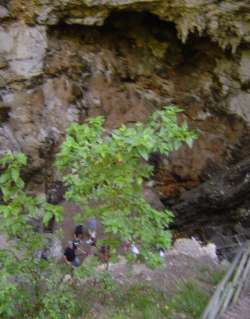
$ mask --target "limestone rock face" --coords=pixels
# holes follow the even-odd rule
[[[240,64],[240,68],[239,70],[240,74],[240,78],[243,84],[250,81],[250,50],[243,50],[242,53]]]
[[[0,5],[0,19],[3,19],[9,17],[9,12],[8,11],[4,6]]]
[[[246,92],[242,92],[237,95],[233,97],[230,101],[230,111],[239,115],[244,118],[249,122],[250,122],[250,115],[249,111],[250,101],[250,93]]]
[[[171,103],[181,106],[184,111],[180,118],[199,131],[199,138],[191,149],[185,146],[168,156],[152,155],[152,163],[156,166],[154,186],[162,198],[175,198],[218,172],[249,156],[248,142],[250,138],[249,127],[250,117],[249,98],[250,80],[250,14],[249,1],[217,0],[53,0],[11,0],[0,2],[0,153],[8,149],[24,151],[30,158],[29,166],[31,182],[43,184],[45,175],[49,184],[56,182],[58,177],[52,164],[56,152],[65,135],[68,126],[72,121],[83,122],[87,116],[104,115],[106,119],[105,127],[112,129],[123,123],[132,123],[145,120],[153,111]]]
[[[43,62],[47,45],[46,32],[45,27],[42,26],[30,27],[21,23],[10,25],[12,26],[8,28],[0,27],[0,55],[4,55],[10,67],[10,71],[21,77],[28,78],[42,74]]]

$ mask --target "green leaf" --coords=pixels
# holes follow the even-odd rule
[[[11,172],[11,176],[14,181],[15,181],[16,183],[19,178],[19,170],[16,168],[12,168]]]
[[[10,180],[10,176],[9,175],[5,173],[6,174],[2,174],[0,177],[0,184],[4,184]]]
[[[139,149],[138,150],[138,151],[140,155],[144,160],[148,160],[149,158],[149,154],[148,153],[145,149],[141,148]]]
[[[194,138],[188,138],[186,141],[187,145],[191,148],[192,148],[194,140],[192,139]]]
[[[22,166],[28,165],[27,164],[27,158],[25,154],[21,153],[17,153],[15,156],[15,158],[18,164]]]

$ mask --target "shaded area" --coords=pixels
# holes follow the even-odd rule
[[[250,159],[248,158],[229,169],[222,174],[202,184],[193,190],[183,193],[179,200],[171,207],[176,214],[176,225],[180,226],[195,219],[202,219],[202,215],[209,217],[214,214],[224,213],[226,211],[236,207],[244,203],[248,200],[247,196],[250,190]]]

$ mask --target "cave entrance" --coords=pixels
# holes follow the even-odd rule
[[[160,20],[157,16],[147,12],[125,11],[115,11],[106,19],[104,24],[101,28],[111,31],[117,30],[120,31],[125,31],[129,30],[134,29],[135,33],[138,29],[138,26],[143,26],[144,30],[150,30],[155,37],[159,40],[163,41],[167,40],[171,40],[171,38],[177,38],[177,31],[174,23]]]

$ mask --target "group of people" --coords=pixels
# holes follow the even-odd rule
[[[110,256],[110,247],[107,245],[101,245],[101,247],[97,248],[97,220],[94,218],[88,221],[85,225],[77,225],[74,230],[74,240],[69,241],[64,251],[64,258],[65,262],[73,267],[77,267],[81,264],[78,251],[86,257],[89,255],[94,255],[98,257],[102,262],[108,263]],[[129,251],[136,256],[140,254],[140,251],[137,245],[135,245],[132,241],[128,240],[123,242],[122,249],[123,253],[127,253]],[[87,251],[83,250],[84,246],[87,247]]]
[[[97,255],[101,260],[106,262],[110,258],[109,253],[109,247],[102,245],[97,252],[96,246],[97,228],[97,219],[90,219],[86,225],[76,225],[74,232],[74,240],[69,241],[64,251],[64,259],[66,263],[74,267],[78,267],[81,263],[79,258],[77,254],[77,251],[86,256],[90,254]],[[92,252],[94,249],[94,252],[90,253],[82,249],[83,243],[87,244]],[[93,250],[90,248],[94,248]]]

